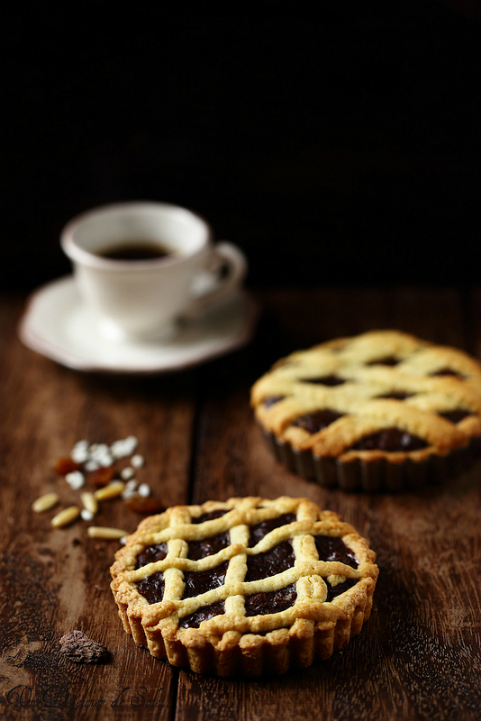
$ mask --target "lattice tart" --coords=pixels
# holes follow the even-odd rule
[[[355,337],[337,339],[290,355],[277,363],[252,387],[251,400],[258,421],[269,439],[278,459],[303,476],[316,478],[321,485],[338,486],[344,489],[391,490],[420,485],[458,473],[479,453],[481,442],[481,365],[462,351],[449,347],[438,346],[405,333],[392,330],[368,332]]]
[[[351,525],[342,522],[337,514],[322,510],[308,499],[283,497],[273,500],[247,496],[220,502],[210,501],[200,506],[177,506],[144,520],[117,555],[111,570],[113,581],[111,585],[124,627],[138,645],[147,646],[152,655],[200,673],[215,673],[221,676],[241,674],[253,676],[269,672],[282,673],[291,668],[305,668],[315,661],[325,659],[347,643],[369,617],[378,572],[373,551]]]

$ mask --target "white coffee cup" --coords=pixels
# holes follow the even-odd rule
[[[246,274],[247,264],[245,257],[238,247],[230,243],[221,242],[214,245],[211,227],[203,218],[188,209],[167,203],[153,202],[126,202],[96,208],[77,216],[66,225],[61,234],[61,246],[73,263],[74,273],[81,295],[97,315],[101,332],[110,338],[148,339],[159,337],[172,328],[179,318],[196,318],[211,306],[219,303],[233,293],[241,284]],[[165,256],[142,259],[114,259],[112,250],[129,247],[128,255],[136,254],[134,247],[142,248],[147,244],[168,252]],[[223,265],[228,271],[220,278],[218,272]]]

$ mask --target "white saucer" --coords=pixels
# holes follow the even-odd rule
[[[99,332],[99,322],[93,311],[83,303],[72,275],[54,281],[40,288],[30,296],[27,307],[18,329],[19,337],[25,345],[65,366],[83,371],[127,373],[160,373],[178,370],[199,364],[243,346],[251,339],[259,313],[257,304],[246,291],[237,291],[232,297],[205,313],[200,319],[178,325],[172,335],[161,340],[149,341],[106,340]]]

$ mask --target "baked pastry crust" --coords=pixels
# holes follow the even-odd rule
[[[310,451],[316,459],[334,459],[343,465],[359,460],[367,464],[381,460],[400,465],[406,460],[419,464],[433,456],[442,457],[481,439],[481,365],[462,351],[448,347],[435,345],[399,331],[373,331],[349,338],[341,338],[292,354],[275,364],[252,388],[251,401],[256,417],[263,429],[279,443],[286,444],[296,452]],[[328,410],[327,424],[320,428],[308,428],[301,421]],[[397,439],[392,429],[397,431],[398,447],[392,441]]]
[[[200,506],[177,506],[144,520],[118,553],[111,569],[113,580],[111,585],[125,631],[131,633],[136,643],[148,647],[152,655],[200,673],[212,672],[222,676],[282,673],[292,667],[305,668],[314,661],[327,658],[361,630],[362,624],[369,618],[378,571],[374,553],[351,525],[342,522],[337,514],[322,510],[309,499],[284,497],[268,500],[258,497],[232,498],[225,502],[210,501]],[[162,573],[163,593],[148,600],[144,594],[146,579],[152,586]],[[167,555],[160,560],[144,563],[153,548],[163,548]],[[192,593],[191,580],[207,579],[200,593]],[[215,551],[202,557],[206,550]]]

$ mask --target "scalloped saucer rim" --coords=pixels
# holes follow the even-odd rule
[[[234,292],[231,297],[208,311],[200,319],[180,323],[170,335],[149,341],[118,340],[109,342],[99,331],[99,319],[80,297],[73,275],[68,275],[52,281],[40,287],[29,296],[25,310],[18,326],[19,339],[29,348],[69,368],[86,372],[140,374],[158,374],[181,370],[198,365],[245,346],[252,338],[259,315],[259,305],[245,288]]]

